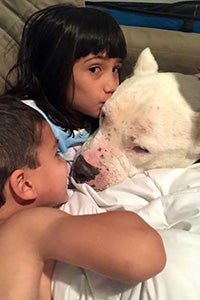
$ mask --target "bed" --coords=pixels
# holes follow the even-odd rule
[[[200,276],[200,261],[199,257],[200,249],[200,164],[198,163],[187,168],[169,169],[156,169],[147,171],[137,175],[109,188],[104,191],[96,193],[92,188],[85,184],[76,184],[77,191],[70,191],[71,195],[69,202],[62,207],[63,210],[72,214],[83,214],[98,213],[113,210],[130,210],[136,212],[152,226],[158,230],[163,239],[167,255],[167,262],[166,266],[162,272],[156,276],[144,282],[133,285],[127,285],[88,271],[61,263],[57,263],[54,273],[54,278],[52,286],[54,295],[54,300],[69,299],[112,300],[180,300],[199,300],[200,290],[199,278]]]
[[[169,169],[151,170],[101,192],[97,193],[86,185],[76,185],[77,191],[70,191],[70,201],[62,209],[73,214],[97,213],[115,209],[126,209],[135,211],[160,232],[166,248],[167,256],[167,264],[165,269],[157,276],[144,282],[133,285],[126,285],[91,272],[61,263],[57,263],[52,284],[52,290],[55,300],[73,300],[77,299],[84,300],[156,300],[200,300],[200,285],[199,281],[200,271],[200,164],[196,164],[185,169]],[[164,71],[169,71],[193,74],[200,72],[200,34],[133,26],[122,26],[127,41],[128,55],[123,68],[122,79],[131,73],[139,53],[146,47],[150,47],[158,62],[160,67]],[[0,92],[3,93],[6,74],[9,69],[14,63],[18,48],[23,25],[27,17],[35,11],[50,4],[49,0],[0,0]],[[80,0],[69,1],[80,6],[85,5],[84,1]],[[51,4],[66,2],[66,0],[52,0]]]

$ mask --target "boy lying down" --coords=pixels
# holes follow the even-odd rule
[[[57,207],[67,201],[68,196],[66,191],[67,173],[66,162],[57,155],[57,143],[48,124],[39,113],[16,99],[4,95],[0,100],[0,228],[0,299],[13,300],[18,299],[22,300],[51,299],[50,284],[50,277],[53,272],[53,260],[57,260],[85,268],[117,280],[131,283],[145,280],[157,274],[164,268],[166,260],[165,252],[162,241],[158,233],[137,215],[131,212],[121,211],[110,212],[93,215],[73,216],[61,211]],[[47,276],[42,272],[48,269]]]

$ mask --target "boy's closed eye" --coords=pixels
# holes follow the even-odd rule
[[[60,155],[60,151],[58,147],[58,140],[56,139],[54,144],[53,147],[53,148],[55,155],[56,156]]]

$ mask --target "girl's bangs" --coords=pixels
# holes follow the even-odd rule
[[[91,53],[95,55],[101,52],[106,51],[107,55],[109,58],[113,58],[117,57],[123,59],[125,59],[127,54],[126,43],[123,34],[118,30],[120,29],[116,30],[111,29],[106,31],[105,28],[101,28],[101,29],[97,31],[97,29],[95,32],[94,28],[90,28],[89,30],[84,31],[84,33],[80,34],[76,47],[76,59],[79,59],[80,57],[84,57]]]

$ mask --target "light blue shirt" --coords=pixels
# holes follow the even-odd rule
[[[88,138],[90,134],[90,131],[85,129],[80,130],[80,132],[78,131],[75,132],[74,136],[69,134],[69,131],[65,131],[59,126],[58,126],[51,122],[44,112],[40,109],[37,106],[34,100],[23,100],[24,103],[39,111],[44,118],[46,119],[50,126],[54,134],[54,135],[58,142],[58,146],[59,150],[62,154],[67,152],[71,146],[72,147],[73,147],[84,143]]]

